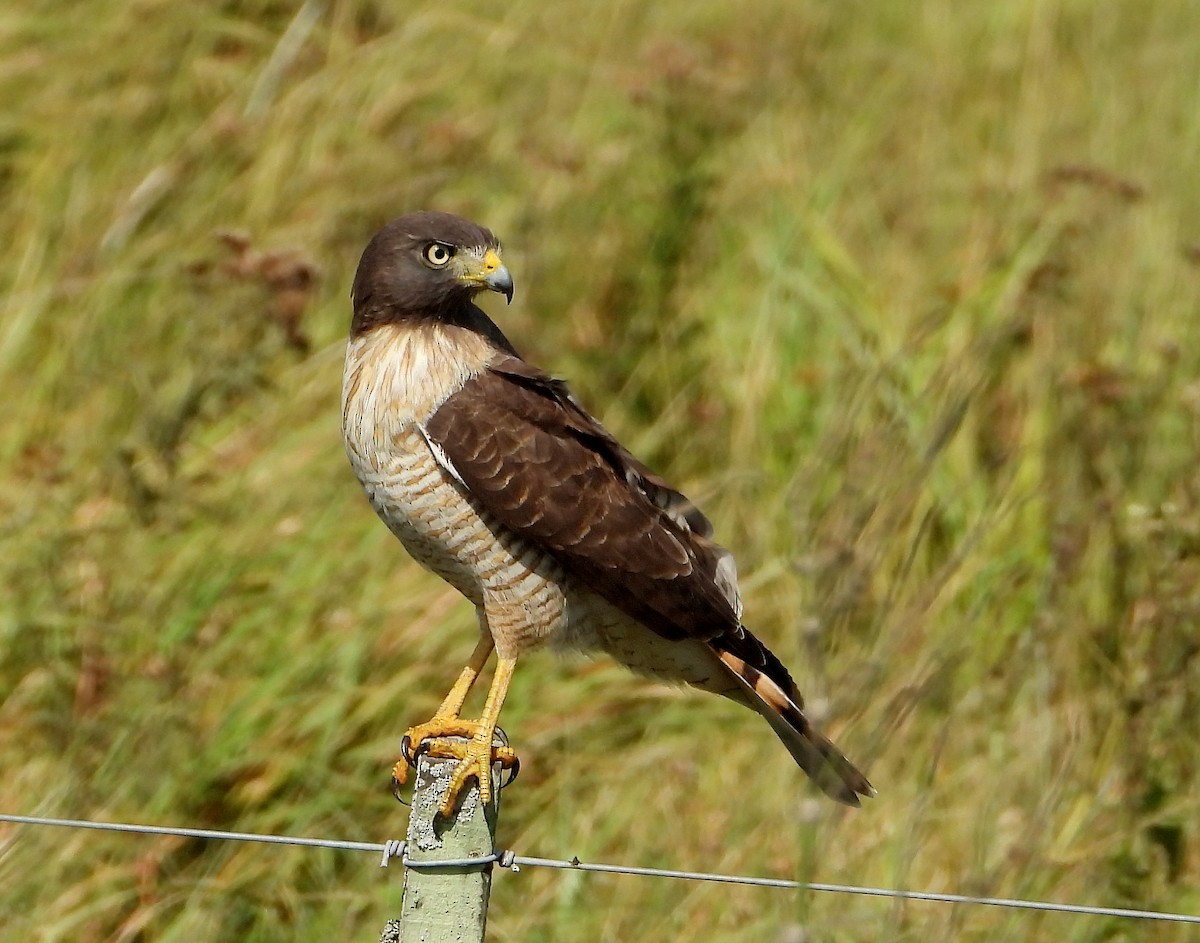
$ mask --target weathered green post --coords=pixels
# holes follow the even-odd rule
[[[449,820],[437,819],[437,811],[458,760],[418,755],[404,857],[409,866],[405,867],[402,908],[399,920],[390,920],[381,937],[381,943],[483,943],[493,868],[500,788],[504,774],[497,765],[494,769],[492,801],[485,807],[481,802],[477,783],[465,789],[457,812]]]

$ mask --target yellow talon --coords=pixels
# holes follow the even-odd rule
[[[450,736],[472,737],[475,732],[475,725],[470,721],[466,721],[456,717],[436,716],[429,721],[410,728],[401,740],[401,755],[394,765],[392,772],[393,793],[396,793],[399,787],[407,782],[410,768],[415,768],[417,754],[438,738]]]
[[[473,737],[468,743],[440,740],[430,741],[428,751],[432,756],[457,758],[458,762],[444,796],[439,806],[439,815],[449,817],[457,806],[461,794],[473,777],[478,783],[481,803],[486,804],[491,801],[493,794],[492,778],[494,764],[499,763],[503,769],[515,769],[519,767],[519,761],[515,752],[511,748],[488,743]]]
[[[490,638],[481,643],[450,694],[430,721],[410,728],[402,741],[402,756],[395,764],[392,775],[394,792],[407,781],[410,768],[415,767],[417,754],[423,751],[434,757],[458,759],[446,793],[439,807],[439,814],[447,818],[453,813],[462,792],[472,778],[478,781],[481,801],[486,804],[492,800],[492,765],[498,762],[503,769],[519,770],[519,761],[515,752],[507,746],[494,744],[497,720],[515,665],[515,659],[500,659],[480,720],[463,720],[458,715],[467,692],[491,649]],[[449,737],[469,738],[466,743],[445,739]]]
[[[453,813],[462,792],[473,778],[478,782],[481,802],[488,803],[492,797],[492,766],[498,763],[504,770],[519,770],[519,759],[515,751],[508,747],[486,742],[481,736],[483,729],[474,721],[456,720],[454,730],[443,728],[435,735],[428,732],[433,722],[412,728],[404,737],[401,757],[394,766],[392,774],[394,789],[407,782],[409,769],[415,767],[417,753],[424,752],[433,757],[458,760],[445,795],[439,806],[439,814],[447,818]],[[471,737],[467,743],[443,738],[450,736]]]

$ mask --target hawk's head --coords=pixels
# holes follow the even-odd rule
[[[352,287],[355,333],[379,323],[452,316],[455,311],[469,304],[472,297],[484,289],[500,292],[511,302],[513,281],[501,258],[501,246],[491,231],[467,220],[446,213],[418,211],[395,220],[378,232],[364,250]]]

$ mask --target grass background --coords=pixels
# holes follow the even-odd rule
[[[518,285],[515,305],[495,312],[519,350],[562,376],[632,449],[701,502],[740,561],[748,621],[791,664],[818,715],[881,791],[861,812],[820,801],[757,718],[711,698],[655,687],[605,664],[529,657],[518,672],[503,722],[524,756],[523,778],[506,795],[499,841],[521,853],[1200,913],[1200,656],[1200,344],[1200,8],[1191,0],[1019,0],[1009,3],[588,3],[336,0],[325,4],[18,1],[0,19],[0,810],[378,841],[403,833],[404,813],[385,790],[400,731],[432,711],[471,648],[471,608],[408,560],[365,503],[341,453],[337,407],[350,278],[364,242],[387,219],[421,206],[462,212],[499,232]],[[0,827],[0,936],[19,941],[367,940],[398,910],[399,876],[357,854]],[[495,940],[1186,940],[1183,927],[533,870],[496,880],[489,935]]]

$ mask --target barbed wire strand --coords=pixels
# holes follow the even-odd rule
[[[641,867],[517,855],[508,850],[477,858],[434,861],[412,861],[405,855],[406,843],[401,841],[367,842],[309,838],[229,831],[0,814],[0,822],[28,825],[76,828],[142,834],[373,852],[382,855],[381,866],[386,868],[390,859],[399,860],[405,867],[426,869],[500,866],[516,872],[523,867],[535,867],[789,889],[941,903],[977,905],[1069,914],[1127,918],[1200,925],[1200,915],[1061,903],[1013,898],[1002,898],[799,881],[784,879]]]

